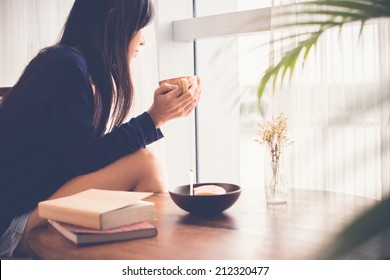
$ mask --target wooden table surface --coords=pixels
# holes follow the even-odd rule
[[[241,195],[236,204],[218,216],[209,218],[193,216],[178,208],[170,198],[168,193],[157,194],[145,199],[155,203],[158,218],[154,223],[158,230],[158,236],[151,238],[78,247],[63,237],[47,223],[32,230],[28,240],[29,247],[36,258],[43,259],[154,259],[158,260],[169,259],[276,259],[310,259],[317,258],[327,243],[347,224],[360,213],[375,203],[373,199],[332,192],[294,189],[290,191],[287,205],[267,205],[262,190],[252,191],[243,189]]]

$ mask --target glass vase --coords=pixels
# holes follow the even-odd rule
[[[283,157],[281,156],[277,159],[270,155],[266,156],[265,169],[265,187],[266,197],[267,203],[272,205],[279,204],[283,204],[287,203],[287,199],[288,193],[286,182],[286,176],[285,172],[284,167]]]

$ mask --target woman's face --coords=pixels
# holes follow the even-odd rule
[[[138,31],[130,42],[129,49],[129,58],[130,62],[132,59],[133,58],[137,56],[139,49],[139,47],[145,44],[144,38],[143,38],[142,34],[142,30]]]

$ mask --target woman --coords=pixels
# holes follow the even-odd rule
[[[165,188],[160,165],[152,154],[145,146],[163,137],[159,128],[166,122],[175,118],[189,115],[198,103],[199,91],[197,86],[191,85],[189,93],[182,94],[182,89],[166,83],[155,90],[153,103],[148,111],[123,124],[124,119],[129,112],[133,102],[133,90],[129,64],[143,43],[142,30],[152,19],[154,12],[151,0],[114,0],[108,1],[76,0],[65,24],[62,36],[58,44],[42,50],[29,64],[9,95],[2,103],[0,109],[0,221],[0,252],[2,256],[22,256],[27,254],[26,237],[32,228],[42,222],[37,213],[37,203],[42,200],[56,198],[76,193],[91,188],[160,192]]]

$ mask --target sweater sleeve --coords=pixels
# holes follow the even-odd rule
[[[55,133],[58,139],[60,154],[62,154],[67,164],[75,174],[82,174],[91,172],[101,168],[109,164],[123,156],[134,152],[163,137],[161,131],[156,128],[150,116],[146,112],[115,128],[112,132],[108,133],[101,137],[97,137],[95,129],[93,125],[93,95],[86,64],[83,58],[79,54],[61,59],[60,69],[55,69],[56,75],[54,79],[57,88],[50,104],[50,113]]]

